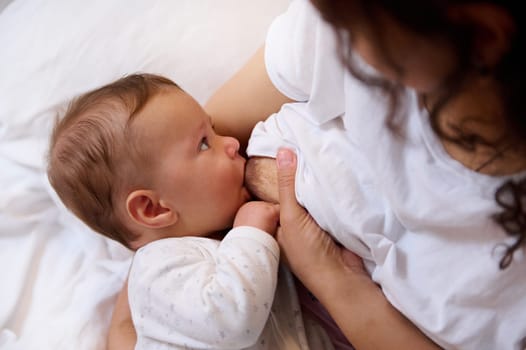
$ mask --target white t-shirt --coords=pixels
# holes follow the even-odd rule
[[[291,275],[285,268],[279,269],[279,280],[278,284],[279,248],[276,241],[268,234],[256,228],[241,225],[231,230],[222,241],[201,237],[166,238],[149,243],[137,251],[134,257],[128,280],[129,303],[137,335],[136,350],[215,349],[285,350],[304,350],[333,349],[329,339],[321,327],[310,322],[304,322]]]
[[[428,113],[419,106],[415,92],[407,90],[401,101],[401,116],[397,122],[405,136],[399,137],[386,126],[387,100],[382,93],[361,83],[345,70],[336,54],[334,33],[307,1],[297,0],[292,3],[287,12],[275,19],[268,33],[265,56],[267,71],[273,83],[282,93],[300,102],[285,105],[280,112],[257,126],[252,135],[248,151],[249,155],[275,156],[277,148],[282,145],[296,148],[299,154],[299,164],[296,179],[296,195],[323,228],[329,231],[342,244],[362,256],[373,279],[380,284],[388,300],[426,334],[445,349],[518,349],[520,340],[526,336],[526,258],[523,249],[516,253],[513,263],[506,270],[499,270],[498,264],[503,252],[498,245],[514,241],[490,218],[498,209],[494,199],[495,190],[509,177],[493,177],[474,172],[450,157],[429,125]],[[360,62],[366,71],[374,73],[371,68]]]

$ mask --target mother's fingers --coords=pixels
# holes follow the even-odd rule
[[[281,228],[278,232],[277,239],[283,254],[286,258],[292,270],[300,277],[313,269],[309,265],[315,265],[320,266],[326,264],[323,262],[327,257],[326,248],[332,243],[330,238],[317,224],[309,214],[297,201],[295,193],[295,177],[297,165],[297,158],[293,151],[289,149],[280,148],[277,154],[278,181],[280,205],[280,222]]]
[[[297,165],[297,158],[295,154],[292,150],[284,148],[280,148],[276,156],[278,172],[278,181],[279,199],[281,211],[281,224],[284,225],[283,221],[294,220],[303,214],[304,216],[304,210],[297,202],[295,191],[295,177]]]

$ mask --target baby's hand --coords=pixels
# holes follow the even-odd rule
[[[234,222],[233,227],[242,226],[251,226],[262,230],[274,236],[276,232],[279,220],[279,205],[261,201],[252,201],[244,204],[237,212]]]

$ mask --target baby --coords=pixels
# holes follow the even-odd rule
[[[279,248],[273,237],[278,225],[279,215],[278,205],[260,201],[247,202],[251,197],[244,185],[245,159],[238,154],[239,144],[236,139],[217,135],[214,131],[210,118],[196,101],[170,80],[156,75],[136,74],[124,78],[79,97],[71,104],[64,118],[57,123],[52,136],[49,157],[48,175],[50,182],[65,205],[92,229],[136,251],[129,274],[128,292],[132,318],[137,334],[136,349],[246,349],[310,349],[332,349],[322,331],[313,347],[314,334],[307,337],[290,275],[278,284]],[[229,227],[233,227],[220,241],[212,238],[220,238]]]

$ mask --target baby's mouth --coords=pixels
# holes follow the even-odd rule
[[[244,157],[243,171],[242,180],[241,186],[245,194],[246,198],[247,201],[251,199],[252,197],[252,195],[248,189],[246,185],[246,169],[248,162]]]

